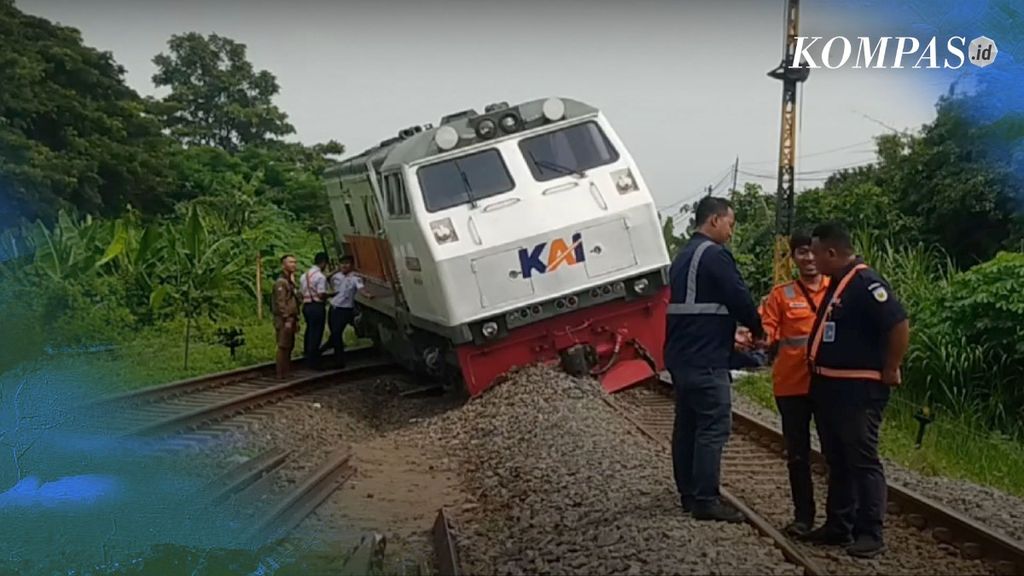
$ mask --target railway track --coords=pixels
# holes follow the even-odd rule
[[[397,368],[393,362],[369,351],[350,352],[346,368],[314,371],[299,362],[286,380],[278,380],[274,374],[274,365],[271,363],[175,382],[102,399],[89,406],[94,411],[115,415],[104,419],[106,430],[125,436],[166,436],[207,427],[218,434],[217,423],[222,420],[243,415],[253,410],[291,398],[340,379],[360,379],[396,372]]]
[[[165,438],[160,446],[172,452],[183,446],[200,446],[222,435],[264,425],[263,421],[306,403],[329,385],[366,383],[370,378],[404,372],[390,360],[368,349],[348,352],[346,368],[311,371],[300,359],[287,379],[277,380],[273,362],[147,388],[98,400],[86,407],[96,413],[104,433],[124,438],[133,437]],[[244,544],[258,547],[270,543],[277,547],[292,545],[284,539],[323,502],[353,476],[352,451],[349,445],[293,444],[267,447],[264,439],[252,439],[262,451],[224,471],[208,483],[198,496],[233,520]],[[249,445],[249,433],[243,433],[241,443]]]
[[[355,469],[350,463],[352,454],[349,447],[343,446],[329,453],[320,464],[305,474],[301,473],[302,463],[319,459],[314,455],[293,449],[273,448],[263,452],[227,471],[210,483],[207,490],[210,504],[230,509],[233,516],[239,519],[239,528],[245,531],[247,542],[255,546],[283,537],[296,527],[332,493],[354,475]]]
[[[816,547],[788,538],[778,528],[791,520],[790,492],[781,431],[739,410],[733,410],[733,434],[724,452],[722,473],[723,497],[738,507],[758,529],[770,537],[790,561],[802,566],[806,574],[992,574],[999,575],[1024,574],[1024,544],[1014,541],[916,493],[893,483],[889,483],[889,505],[885,528],[889,552],[872,560],[854,559],[837,547]],[[608,403],[650,437],[667,448],[671,446],[674,406],[671,387],[663,382],[605,397]],[[819,451],[813,453],[816,499],[820,511],[824,508],[826,482],[824,460]]]

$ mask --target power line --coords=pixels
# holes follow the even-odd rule
[[[807,154],[799,155],[796,159],[801,159],[825,155],[874,143],[874,139],[858,142],[834,148]],[[774,164],[777,164],[779,160],[775,159],[776,160],[770,160],[751,162],[743,162],[747,165]],[[862,151],[864,153],[871,152],[875,152],[874,148]],[[861,151],[856,152],[861,154]]]
[[[707,189],[702,189],[701,191],[677,201],[661,206],[656,206],[656,210],[663,211],[678,206],[698,196],[701,196],[707,194]],[[712,189],[717,189],[724,180],[726,178],[731,174],[734,168],[734,166],[731,162],[728,167],[716,184]]]
[[[863,162],[861,163],[850,164],[822,169],[796,172],[795,175],[800,176],[810,176],[824,174],[831,175],[838,171],[853,168],[869,166],[875,162]],[[777,178],[777,174],[769,174],[752,172],[747,170],[740,169],[739,172],[747,176],[769,178]]]

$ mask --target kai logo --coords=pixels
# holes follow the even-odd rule
[[[523,248],[519,250],[519,258],[521,266],[522,278],[527,279],[531,278],[534,272],[541,274],[554,271],[564,264],[569,266],[585,261],[585,254],[581,233],[575,233],[572,237],[572,244],[567,244],[563,238],[557,238],[550,242],[550,246],[545,257],[545,248],[548,248],[548,242],[543,242],[537,245],[531,250]]]

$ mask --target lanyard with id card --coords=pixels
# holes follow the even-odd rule
[[[836,303],[836,299],[834,296],[826,308],[822,328],[822,337],[821,341],[824,343],[834,343],[836,335],[836,326],[835,322],[831,320],[833,309]]]
[[[832,343],[835,341],[836,329],[835,322],[829,321],[825,321],[823,329],[822,341],[826,343]]]

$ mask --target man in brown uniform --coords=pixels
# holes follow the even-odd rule
[[[273,288],[273,311],[277,345],[276,360],[276,372],[278,379],[285,379],[290,369],[290,361],[298,325],[298,317],[300,307],[294,277],[297,266],[296,258],[291,255],[286,255],[281,258],[282,273],[275,282]]]

